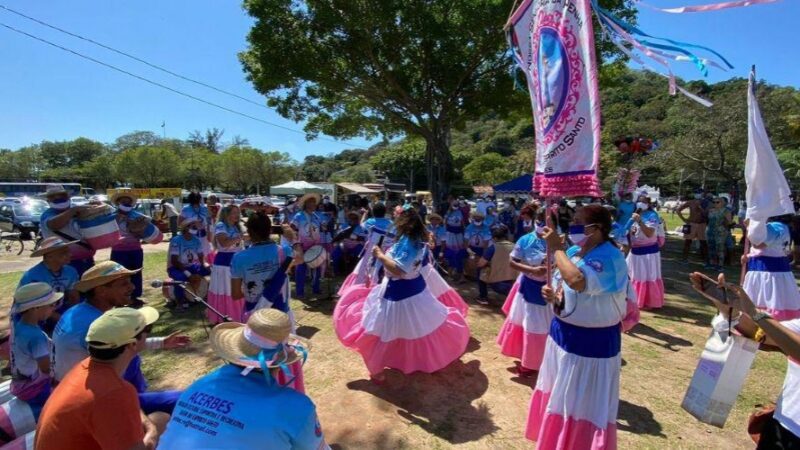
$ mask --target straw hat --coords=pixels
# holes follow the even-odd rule
[[[39,249],[31,253],[30,257],[36,257],[45,255],[53,252],[62,248],[65,248],[72,244],[79,242],[78,240],[70,241],[65,241],[61,238],[57,236],[52,236],[42,240]]]
[[[480,213],[481,212],[473,211],[471,214],[471,218],[476,219],[484,219],[485,217],[485,215]]]
[[[95,265],[85,272],[78,283],[76,284],[75,289],[83,293],[102,285],[107,284],[119,278],[134,275],[143,269],[131,270],[127,269],[120,264],[112,261],[105,261]]]
[[[118,189],[110,198],[111,204],[117,204],[118,200],[126,197],[131,199],[132,201],[131,203],[135,205],[138,200],[138,196],[135,195],[131,189]]]
[[[319,204],[321,199],[321,195],[318,193],[308,193],[301,196],[297,202],[300,206],[301,208],[305,208],[305,203],[312,198],[315,199],[317,204]]]
[[[42,282],[34,282],[19,287],[14,294],[12,310],[13,313],[20,313],[36,307],[53,304],[61,300],[64,295],[63,293],[55,292],[50,284]]]
[[[49,198],[56,195],[67,194],[68,194],[68,192],[62,185],[54,184],[50,184],[52,185],[47,185],[46,192],[46,197]]]
[[[279,344],[283,344],[283,350],[279,350],[272,359],[266,362],[267,368],[275,368],[297,362],[303,358],[301,352],[296,350],[298,344],[306,349],[310,348],[309,341],[298,336],[290,334],[291,328],[291,321],[287,314],[276,309],[266,308],[258,310],[251,315],[246,324],[228,322],[217,325],[211,332],[210,341],[212,347],[219,357],[229,362],[243,367],[260,368],[258,356],[262,350],[274,350]]]
[[[191,218],[186,218],[181,221],[178,227],[182,230],[200,221],[198,219],[194,217],[189,217]]]
[[[440,221],[441,223],[443,220],[442,216],[436,213],[432,213],[427,216],[429,222],[435,219]]]
[[[136,336],[142,332],[147,326],[153,324],[159,317],[159,312],[154,308],[146,306],[138,309],[128,307],[116,308],[107,311],[93,322],[91,323],[86,336],[86,340],[91,347],[99,349],[109,349],[118,348],[136,341]]]

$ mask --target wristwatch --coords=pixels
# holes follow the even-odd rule
[[[771,319],[772,317],[769,313],[762,311],[758,312],[752,316],[752,320],[757,323],[758,323],[762,320],[767,319]]]

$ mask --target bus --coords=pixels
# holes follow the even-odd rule
[[[48,185],[57,184],[61,185],[69,193],[70,197],[75,196],[80,196],[84,192],[80,183],[39,183],[17,182],[0,182],[0,198],[5,197],[34,197],[42,195],[46,192]]]

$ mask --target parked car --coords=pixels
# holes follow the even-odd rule
[[[0,203],[0,231],[5,232],[20,232],[23,238],[28,238],[36,235],[39,231],[40,215],[49,207],[46,202],[39,200],[29,200],[24,202],[20,201],[19,203],[4,202]]]
[[[82,196],[74,196],[69,200],[71,200],[71,204],[74,206],[78,206],[87,205],[89,202],[87,198]]]

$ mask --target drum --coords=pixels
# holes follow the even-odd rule
[[[1,448],[4,450],[33,450],[36,432],[35,430],[26,434],[15,439]]]
[[[303,258],[306,265],[311,269],[315,269],[323,265],[327,258],[327,253],[325,249],[320,245],[314,245],[304,252]]]
[[[31,407],[25,402],[15,397],[0,406],[0,426],[7,435],[13,439],[20,437],[36,429],[36,423]],[[0,442],[1,446],[8,442]]]
[[[163,234],[156,225],[151,220],[145,228],[142,239],[142,241],[148,244],[157,244],[163,240]]]
[[[196,294],[200,297],[205,300],[207,298],[209,283],[204,277],[200,282],[199,290]],[[164,285],[162,288],[162,294],[166,300],[175,301],[174,286],[170,286]],[[168,278],[164,281],[173,281],[172,279]],[[187,296],[185,298],[190,301],[193,300]]]
[[[104,205],[82,210],[77,214],[77,223],[80,229],[81,237],[86,242],[95,250],[112,247],[120,238],[120,234],[113,208],[108,205]]]

